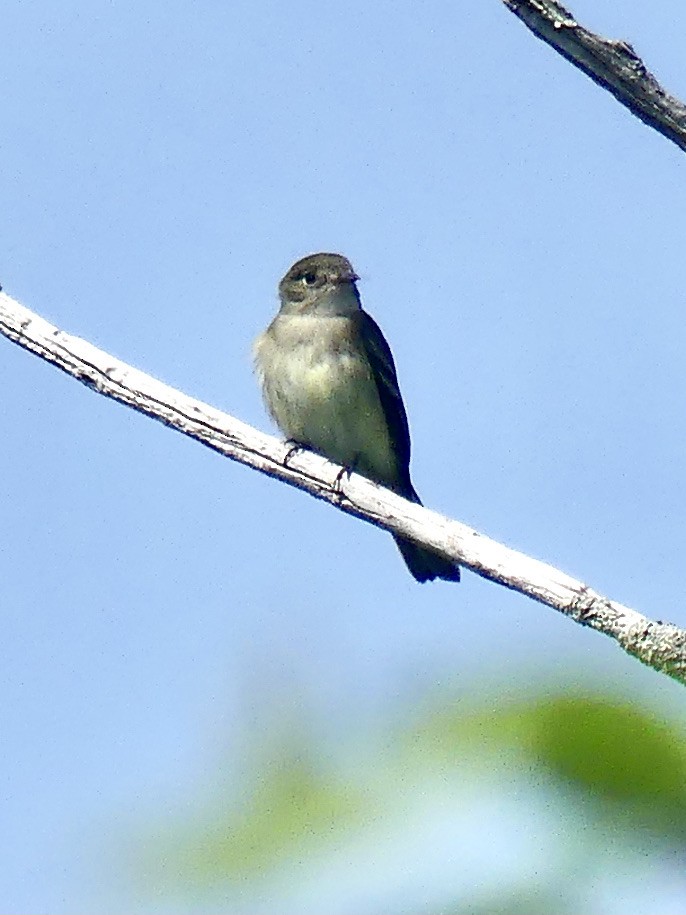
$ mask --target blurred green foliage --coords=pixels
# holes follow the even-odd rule
[[[499,707],[457,708],[446,706],[437,709],[420,728],[421,743],[434,753],[455,760],[469,747],[470,751],[499,756],[506,750],[512,751],[523,766],[535,765],[565,786],[576,789],[580,800],[598,805],[598,814],[621,818],[628,827],[647,827],[679,842],[686,842],[686,736],[681,727],[623,699],[586,691],[530,697],[508,702]]]
[[[174,876],[174,887],[236,885],[258,887],[275,874],[287,880],[291,863],[294,884],[305,860],[316,875],[318,861],[380,834],[385,842],[395,830],[402,834],[404,810],[437,803],[437,791],[445,789],[445,808],[459,818],[465,804],[456,801],[455,786],[476,798],[485,773],[512,785],[520,777],[527,791],[540,792],[546,812],[559,820],[560,855],[580,856],[585,846],[603,848],[604,836],[611,835],[614,846],[630,848],[637,834],[660,841],[655,848],[656,863],[666,845],[686,853],[686,736],[681,726],[664,719],[651,710],[601,692],[560,690],[479,702],[445,694],[404,715],[403,726],[354,747],[347,744],[340,757],[318,745],[311,731],[307,737],[265,735],[244,782],[222,791],[187,820],[168,824],[157,834],[167,838],[145,844]],[[578,907],[585,897],[576,897],[569,874],[539,880],[523,853],[519,882],[467,899],[447,893],[441,912],[564,913]],[[146,855],[146,872],[156,864]],[[534,811],[530,829],[539,828]],[[301,721],[296,733],[306,734]]]
[[[358,785],[342,780],[330,772],[324,773],[308,749],[302,748],[297,754],[291,746],[282,747],[255,772],[252,787],[243,799],[237,803],[230,797],[216,799],[210,810],[192,826],[182,828],[172,836],[172,844],[176,849],[172,856],[180,873],[202,883],[233,877],[243,880],[254,879],[284,859],[306,856],[317,850],[323,840],[340,834],[359,824],[366,814],[369,802]]]

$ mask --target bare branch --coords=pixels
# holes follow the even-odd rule
[[[686,632],[674,626],[650,620],[639,613],[606,598],[549,565],[504,546],[462,524],[406,500],[354,473],[337,483],[340,467],[309,451],[298,451],[286,461],[290,449],[286,444],[168,386],[86,342],[58,329],[5,294],[0,292],[0,333],[98,392],[158,420],[226,456],[301,489],[357,517],[426,545],[461,563],[483,577],[517,591],[559,611],[576,622],[600,631],[616,640],[623,649],[651,667],[686,684]]]
[[[637,117],[679,146],[682,150],[686,150],[686,105],[665,91],[634,51],[631,45],[623,41],[608,40],[586,29],[577,22],[571,13],[555,0],[503,0],[506,6],[538,36],[585,73],[599,85],[610,92]]]

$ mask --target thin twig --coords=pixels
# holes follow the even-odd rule
[[[682,149],[686,151],[686,104],[666,92],[627,42],[606,39],[588,30],[577,22],[572,13],[555,0],[503,0],[507,8],[525,23],[530,30],[613,95],[636,116],[669,139]]]
[[[96,391],[158,420],[226,456],[308,492],[350,514],[435,549],[483,577],[517,591],[559,611],[576,622],[600,631],[616,640],[623,649],[651,667],[686,684],[686,631],[669,624],[652,621],[639,613],[606,598],[553,567],[499,544],[465,525],[410,502],[354,473],[339,478],[341,468],[309,451],[298,451],[286,460],[290,447],[130,366],[81,339],[61,331],[5,294],[0,292],[0,334],[52,364]],[[460,590],[452,584],[454,596],[459,599]]]

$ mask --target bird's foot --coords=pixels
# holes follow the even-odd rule
[[[290,460],[298,451],[306,450],[307,446],[293,439],[287,439],[284,444],[288,446],[288,450],[283,460],[283,464],[286,468]]]
[[[342,484],[344,476],[349,480],[352,473],[356,471],[359,460],[359,455],[356,455],[351,464],[346,466],[341,467],[334,481],[333,486],[334,491],[339,495],[342,495]]]

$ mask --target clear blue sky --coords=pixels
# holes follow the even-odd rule
[[[684,153],[642,124],[533,36],[497,2],[366,3],[90,3],[65,1],[10,4],[2,17],[1,284],[28,307],[138,367],[261,428],[270,429],[251,370],[250,343],[276,311],[275,284],[294,259],[320,249],[348,255],[362,277],[361,296],[393,347],[412,429],[414,483],[427,504],[519,549],[550,562],[647,615],[686,625],[683,595],[686,511],[684,252],[686,193]],[[92,393],[16,347],[0,341],[2,404],[0,577],[2,581],[0,819],[8,843],[0,863],[3,910],[64,912],[147,911],[103,849],[147,818],[190,806],[196,790],[257,728],[281,695],[301,695],[308,714],[345,741],[397,710],[397,703],[449,682],[465,688],[496,675],[507,693],[533,672],[575,671],[671,710],[683,700],[680,688],[622,655],[612,643],[523,598],[466,574],[461,586],[414,584],[388,537]],[[602,34],[629,40],[668,89],[685,98],[684,5],[676,0],[574,0],[576,17]]]

